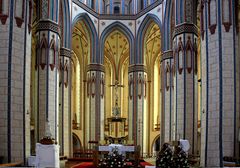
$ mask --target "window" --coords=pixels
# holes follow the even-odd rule
[[[120,7],[119,6],[115,6],[114,9],[114,14],[119,14],[120,12]]]

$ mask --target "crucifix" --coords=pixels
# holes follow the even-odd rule
[[[118,106],[118,88],[120,87],[124,87],[124,85],[119,84],[119,83],[116,79],[115,84],[108,85],[111,87],[114,87],[115,91],[115,106]]]
[[[115,107],[114,105],[112,114],[116,117],[118,117],[120,114],[120,107],[118,107],[118,88],[120,87],[124,87],[124,85],[120,85],[118,81],[116,79],[115,84],[108,85],[111,87],[114,87],[115,91]]]

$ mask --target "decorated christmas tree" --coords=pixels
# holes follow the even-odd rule
[[[176,168],[189,168],[188,160],[188,156],[187,156],[186,152],[184,152],[182,148],[180,147],[182,146],[177,146],[174,153],[174,165],[172,165]]]
[[[107,155],[106,157],[99,161],[101,162],[98,164],[98,168],[126,168],[127,166],[125,158],[124,159],[123,155],[119,154],[118,150],[116,149],[114,149],[111,154]]]
[[[163,145],[160,151],[157,156],[156,161],[156,167],[159,168],[172,168],[173,166],[173,152],[169,144],[167,143],[163,144]]]

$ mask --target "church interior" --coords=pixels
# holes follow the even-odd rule
[[[0,166],[11,167],[18,166],[41,167],[98,168],[115,167],[207,167],[240,166],[240,38],[240,0],[234,0],[71,0],[0,0],[0,162]]]

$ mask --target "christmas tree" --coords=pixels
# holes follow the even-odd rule
[[[98,164],[98,168],[126,168],[127,166],[126,161],[123,155],[119,154],[118,150],[117,149],[113,149],[112,153],[106,156],[104,159],[100,160],[100,163]]]
[[[174,167],[177,168],[189,168],[188,160],[188,156],[187,156],[186,152],[184,152],[182,148],[180,147],[182,146],[177,146],[174,153]]]
[[[156,161],[156,167],[159,168],[169,168],[173,167],[173,152],[169,144],[167,143],[163,144],[163,145],[160,151],[157,156]]]

